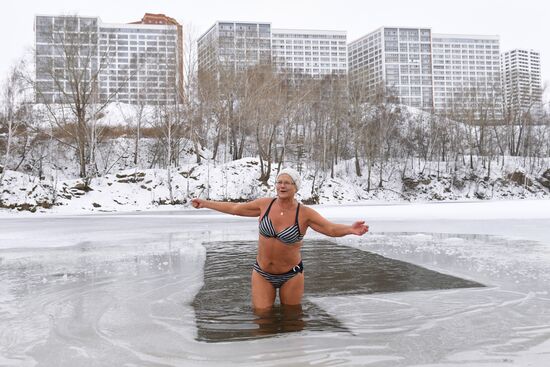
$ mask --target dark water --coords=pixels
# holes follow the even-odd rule
[[[206,342],[219,342],[252,339],[301,331],[317,331],[348,332],[346,328],[337,320],[308,300],[308,297],[370,294],[382,292],[398,292],[472,287],[482,287],[482,284],[443,274],[405,262],[391,259],[372,253],[343,246],[327,241],[305,241],[301,252],[305,269],[305,292],[302,307],[284,307],[278,304],[269,312],[259,315],[255,315],[250,305],[250,281],[252,265],[255,261],[257,242],[218,242],[206,243],[207,255],[204,271],[204,285],[193,302],[198,330],[197,339]]]

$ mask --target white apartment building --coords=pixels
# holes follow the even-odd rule
[[[205,72],[212,71],[219,67],[236,71],[243,70],[256,65],[273,65],[278,72],[285,73],[292,79],[305,77],[320,78],[326,75],[334,75],[343,76],[347,75],[347,37],[345,31],[284,29],[272,29],[271,23],[218,21],[198,39],[198,66],[199,72]]]
[[[500,43],[498,36],[457,35],[435,34],[428,28],[382,27],[350,43],[348,47],[349,73],[350,86],[357,86],[365,91],[367,96],[375,92],[376,88],[384,87],[386,92],[397,97],[400,103],[410,106],[438,112],[474,110],[481,113],[486,106],[488,110],[488,116],[494,118],[501,116],[502,102],[500,86],[500,69],[499,65]]]
[[[63,101],[63,92],[70,90],[71,86],[66,77],[68,57],[67,53],[73,54],[73,60],[80,62],[75,68],[86,68],[90,70],[87,81],[91,75],[96,74],[99,68],[97,43],[99,31],[98,17],[35,16],[35,63],[36,98],[37,102],[54,103]],[[96,61],[92,65],[82,65],[92,60]]]
[[[272,38],[271,43],[273,63],[279,71],[286,73],[292,76],[307,76],[313,78],[319,78],[328,75],[332,75],[343,76],[347,75],[347,35],[345,31],[311,30],[285,29],[272,29]]]
[[[514,49],[503,53],[501,57],[501,69],[504,101],[507,111],[513,114],[525,112],[531,112],[535,114],[542,114],[542,97],[541,66],[540,53],[534,50]]]
[[[348,71],[350,86],[358,86],[363,88],[368,91],[372,91],[378,86],[383,84],[384,78],[384,60],[385,54],[383,44],[383,32],[382,28],[364,36],[357,40],[352,42],[348,46]]]
[[[432,34],[433,54],[434,104],[436,112],[463,112],[470,111],[476,113],[483,113],[486,109],[488,118],[500,118],[502,109],[502,99],[500,79],[500,41],[498,36],[437,34]]]
[[[37,96],[37,100],[47,103],[64,102],[63,94],[71,88],[67,73],[76,70],[84,71],[82,82],[96,83],[94,101],[98,102],[113,101],[128,103],[163,104],[174,102],[179,96],[183,76],[182,58],[181,27],[174,20],[163,15],[146,15],[139,24],[118,24],[104,23],[97,17],[53,16],[35,16],[36,48],[36,80],[40,92]],[[169,20],[173,24],[144,24],[150,17],[162,22]],[[70,47],[72,55],[66,53]]]
[[[219,66],[236,70],[244,70],[249,67],[260,64],[267,64],[271,63],[271,23],[249,22],[217,21],[214,25],[207,30],[197,41],[198,55],[198,66],[199,72],[213,71]]]
[[[177,91],[177,50],[177,36],[175,27],[168,25],[113,24],[101,24],[99,30],[99,55],[105,55],[107,61],[100,75],[100,99],[105,100],[112,94],[117,93],[117,100],[126,103],[136,102],[165,104],[175,102]]]
[[[350,43],[348,47],[349,79],[350,85],[363,88],[368,96],[375,92],[377,88],[384,87],[388,93],[398,98],[400,103],[414,107],[426,109],[433,109],[432,60],[431,30],[427,28],[382,27]]]

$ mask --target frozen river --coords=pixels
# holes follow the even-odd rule
[[[548,366],[550,362],[550,200],[472,203],[326,206],[317,209],[328,218],[343,223],[366,218],[372,231],[367,236],[331,239],[309,232],[303,250],[306,273],[306,293],[302,310],[274,309],[273,313],[258,320],[249,307],[249,278],[258,234],[255,220],[221,215],[205,210],[89,215],[1,215],[0,220],[0,366],[299,366]]]

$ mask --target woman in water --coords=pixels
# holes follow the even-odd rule
[[[298,172],[290,167],[280,171],[276,180],[277,198],[262,198],[244,203],[221,202],[199,199],[192,199],[193,208],[208,208],[221,212],[240,216],[259,217],[259,239],[257,259],[252,272],[252,304],[255,309],[265,309],[273,306],[278,288],[281,305],[300,305],[304,290],[304,267],[301,260],[301,249],[303,237],[309,228],[331,237],[338,237],[353,234],[361,236],[369,230],[364,221],[358,221],[350,225],[337,224],[330,222],[314,210],[297,202],[295,195],[300,188],[301,180]]]

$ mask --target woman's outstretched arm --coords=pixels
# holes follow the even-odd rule
[[[193,207],[198,209],[201,208],[206,208],[229,214],[240,216],[252,217],[256,217],[260,216],[263,201],[267,199],[257,199],[249,202],[243,203],[236,203],[207,200],[195,198],[191,202]]]
[[[368,232],[369,226],[365,224],[365,221],[356,221],[351,225],[337,224],[329,221],[314,210],[310,208],[307,208],[307,222],[310,227],[316,231],[331,237],[340,237],[352,234],[361,236]]]

